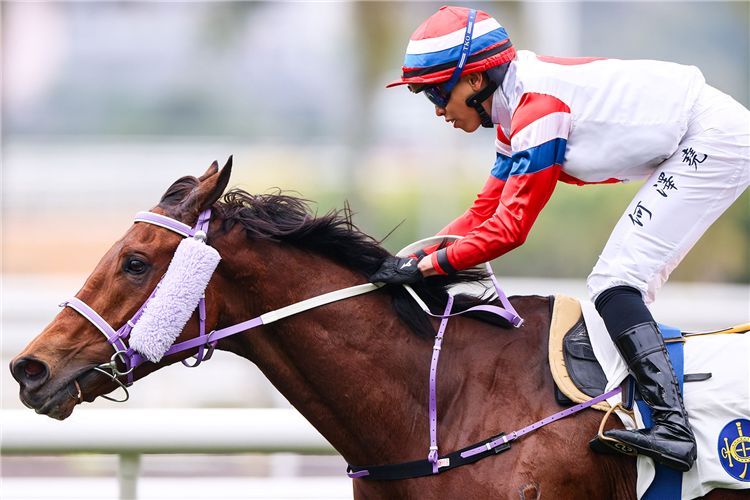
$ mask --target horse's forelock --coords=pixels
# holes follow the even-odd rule
[[[184,200],[188,196],[190,192],[198,186],[199,180],[192,176],[186,176],[177,180],[170,186],[162,197],[159,203],[159,206],[164,207],[169,207],[177,205]]]

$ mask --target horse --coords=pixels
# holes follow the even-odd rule
[[[386,285],[376,291],[326,305],[219,340],[215,347],[239,355],[256,364],[273,384],[352,465],[378,465],[424,459],[428,451],[428,379],[437,319],[428,318],[402,287]],[[192,226],[204,210],[212,208],[207,241],[222,257],[205,291],[205,325],[215,330],[324,293],[366,283],[390,252],[354,226],[348,207],[319,216],[312,214],[308,201],[281,192],[253,195],[236,188],[224,194],[231,174],[231,158],[221,170],[215,161],[201,177],[184,176],[172,184],[152,211]],[[454,317],[447,325],[437,385],[438,439],[440,450],[455,451],[493,434],[515,430],[560,411],[548,362],[547,340],[550,324],[550,297],[524,296],[509,299],[525,321],[521,328],[477,314]],[[428,477],[383,481],[353,478],[354,497],[359,500],[382,499],[597,499],[630,500],[636,498],[636,467],[632,457],[593,454],[587,443],[597,432],[600,416],[586,409],[522,437],[507,452]],[[123,377],[105,376],[99,367],[112,359],[112,347],[92,323],[68,306],[10,363],[11,374],[20,383],[20,401],[37,412],[59,420],[67,418],[79,403],[90,402],[115,390]],[[136,223],[106,253],[76,295],[111,325],[124,325],[151,294],[166,271],[182,237],[157,225]],[[433,311],[444,311],[450,286],[482,279],[485,274],[470,270],[453,276],[430,277],[413,287]],[[197,347],[138,365],[131,375],[134,381],[197,353]],[[179,335],[178,343],[198,337],[200,320],[195,312]],[[745,491],[714,490],[703,498],[712,500],[748,498]],[[455,297],[458,310],[489,301],[461,295]]]

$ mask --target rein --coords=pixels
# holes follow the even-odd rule
[[[186,360],[181,360],[186,367],[197,367],[202,361],[210,359],[218,341],[224,338],[259,326],[266,325],[287,317],[334,302],[363,294],[379,289],[383,284],[366,283],[338,290],[307,299],[263,314],[255,318],[225,328],[211,331],[207,336],[205,324],[206,320],[205,295],[198,302],[199,324],[199,336],[173,345],[166,351],[165,356],[177,353],[197,347],[199,351],[194,357],[195,361],[192,365]],[[92,308],[82,300],[74,297],[60,304],[61,307],[71,307],[90,322],[104,335],[115,350],[109,362],[96,366],[94,370],[108,377],[125,391],[125,399],[116,399],[106,395],[100,397],[117,402],[126,402],[129,398],[128,388],[134,383],[134,369],[148,360],[126,344],[126,340],[142,315],[148,304],[154,297],[161,284],[161,279],[155,289],[130,320],[116,330]],[[191,227],[181,222],[166,216],[150,212],[138,212],[134,219],[134,223],[140,222],[150,224],[170,230],[186,238],[191,237],[206,242],[211,213],[211,208],[200,214],[195,226]],[[442,315],[434,315],[408,284],[404,286],[427,314],[446,321],[448,317],[472,311],[483,311],[497,314],[509,320],[518,327],[524,322],[518,315],[499,287],[488,263],[487,268],[500,298],[507,310],[494,306],[475,306],[459,313],[451,314],[449,309]],[[125,367],[122,371],[118,366],[118,360]],[[119,377],[127,377],[127,382],[121,381]]]
[[[268,312],[250,320],[205,334],[206,311],[205,306],[205,296],[201,298],[198,305],[199,319],[199,336],[173,345],[166,351],[165,356],[198,347],[199,351],[194,357],[196,363],[192,364],[182,359],[183,364],[188,367],[196,367],[204,360],[210,359],[218,340],[255,327],[269,324],[284,318],[330,303],[376,290],[383,285],[367,283],[328,293]],[[124,399],[116,399],[106,395],[100,397],[117,402],[125,402],[130,398],[128,389],[134,382],[134,369],[148,360],[124,342],[141,317],[148,303],[155,295],[161,283],[161,279],[153,292],[131,319],[126,322],[120,329],[116,330],[92,308],[80,299],[74,297],[60,304],[60,307],[69,307],[75,310],[102,332],[115,351],[109,362],[92,368],[109,378],[123,389],[125,393]],[[209,209],[200,214],[195,226],[191,227],[172,218],[151,212],[138,212],[133,222],[144,222],[170,230],[186,238],[193,237],[206,242],[211,210]],[[125,366],[124,370],[118,369],[117,360]],[[126,384],[118,378],[127,376]],[[82,401],[82,394],[80,390],[78,400]]]

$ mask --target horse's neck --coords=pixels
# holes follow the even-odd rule
[[[419,338],[394,312],[387,294],[375,292],[327,305],[248,332],[219,347],[229,349],[253,361],[288,400],[352,463],[361,465],[398,462],[427,456],[429,441],[429,373],[433,340]],[[438,377],[438,438],[442,451],[452,451],[503,430],[512,430],[555,412],[537,400],[529,412],[530,401],[541,391],[552,393],[552,382],[546,362],[546,346],[542,338],[549,329],[548,299],[528,298],[515,304],[528,324],[522,331],[498,329],[484,323],[455,318],[449,325]],[[224,322],[237,322],[320,294],[362,283],[362,278],[354,272],[327,259],[271,243],[255,243],[251,259],[237,251],[231,258],[254,262],[252,274],[228,266],[233,278],[223,297],[243,297],[230,308]]]
[[[409,455],[408,445],[414,443],[423,445],[427,438],[427,387],[431,341],[420,339],[403,324],[390,307],[390,298],[383,293],[374,292],[318,308],[245,333],[220,347],[227,348],[253,361],[288,400],[352,463],[369,463],[373,461],[390,461]],[[230,283],[233,290],[222,291],[224,297],[243,297],[241,307],[231,307],[231,313],[222,321],[239,322],[253,316],[331,291],[362,283],[362,278],[350,270],[327,259],[285,247],[279,260],[281,246],[270,243],[258,243],[265,251],[255,251],[253,273]]]

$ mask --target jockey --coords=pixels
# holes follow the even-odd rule
[[[398,284],[412,283],[437,274],[447,274],[495,259],[522,244],[559,181],[578,185],[646,181],[615,227],[587,282],[590,296],[653,414],[654,427],[632,431],[608,430],[604,434],[672,468],[687,472],[696,460],[696,443],[661,333],[648,308],[663,283],[704,232],[750,184],[750,112],[728,96],[707,85],[701,72],[695,67],[655,61],[548,57],[525,51],[516,52],[504,28],[489,14],[460,7],[443,7],[412,34],[406,53],[402,77],[387,86],[406,85],[412,93],[423,93],[435,106],[436,115],[469,134],[480,127],[497,128],[496,160],[486,184],[471,207],[437,234],[464,237],[446,248],[430,248],[407,258],[386,260],[370,281]]]

